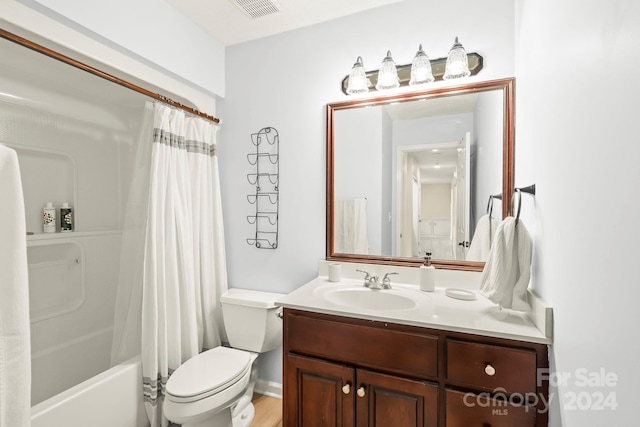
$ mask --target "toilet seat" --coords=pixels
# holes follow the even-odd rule
[[[179,403],[194,402],[208,397],[228,388],[243,378],[252,367],[253,359],[250,352],[226,347],[216,347],[193,357],[183,364],[170,376],[166,386],[166,399]]]

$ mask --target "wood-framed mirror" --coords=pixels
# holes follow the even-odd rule
[[[438,268],[479,271],[485,266],[483,260],[474,249],[473,239],[478,219],[490,213],[498,221],[509,215],[514,186],[514,138],[515,78],[502,79],[356,99],[326,104],[327,174],[326,197],[326,260],[412,266],[422,265],[426,252],[432,253],[432,262]]]

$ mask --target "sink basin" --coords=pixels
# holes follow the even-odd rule
[[[374,290],[364,287],[357,288],[341,288],[328,290],[324,294],[324,298],[330,302],[341,305],[355,308],[379,310],[397,310],[410,309],[416,306],[414,299],[400,291],[392,289],[388,290]]]

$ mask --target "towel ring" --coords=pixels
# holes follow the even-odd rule
[[[535,184],[529,186],[520,188],[515,188],[513,193],[517,193],[518,197],[518,205],[515,218],[515,224],[517,225],[520,215],[522,202],[521,197],[523,192],[533,195],[535,195]],[[513,203],[515,199],[515,197],[512,201],[512,212],[513,210]]]
[[[500,192],[499,194],[491,195],[489,195],[488,205],[487,206],[487,213],[490,218],[492,215],[493,205],[494,199],[502,200],[502,195]]]
[[[489,198],[487,208],[487,213],[490,218],[492,216],[493,204],[493,195],[490,195]]]
[[[522,192],[520,188],[515,188],[513,193],[517,193],[518,197],[517,214],[516,212],[515,220],[515,224],[517,225],[519,220],[521,209],[522,202],[521,199],[521,194]],[[513,211],[513,207],[512,205],[512,209]]]

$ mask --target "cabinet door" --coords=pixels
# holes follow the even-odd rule
[[[357,370],[356,413],[357,427],[437,427],[438,390],[437,385],[423,381],[419,381],[363,370]]]
[[[532,427],[536,425],[536,408],[523,405],[514,405],[507,402],[476,395],[470,392],[466,393],[453,390],[446,390],[446,427]]]
[[[286,404],[284,405],[283,422],[283,427],[354,427],[354,384],[355,370],[347,366],[294,355],[286,355],[284,363],[284,397]]]

